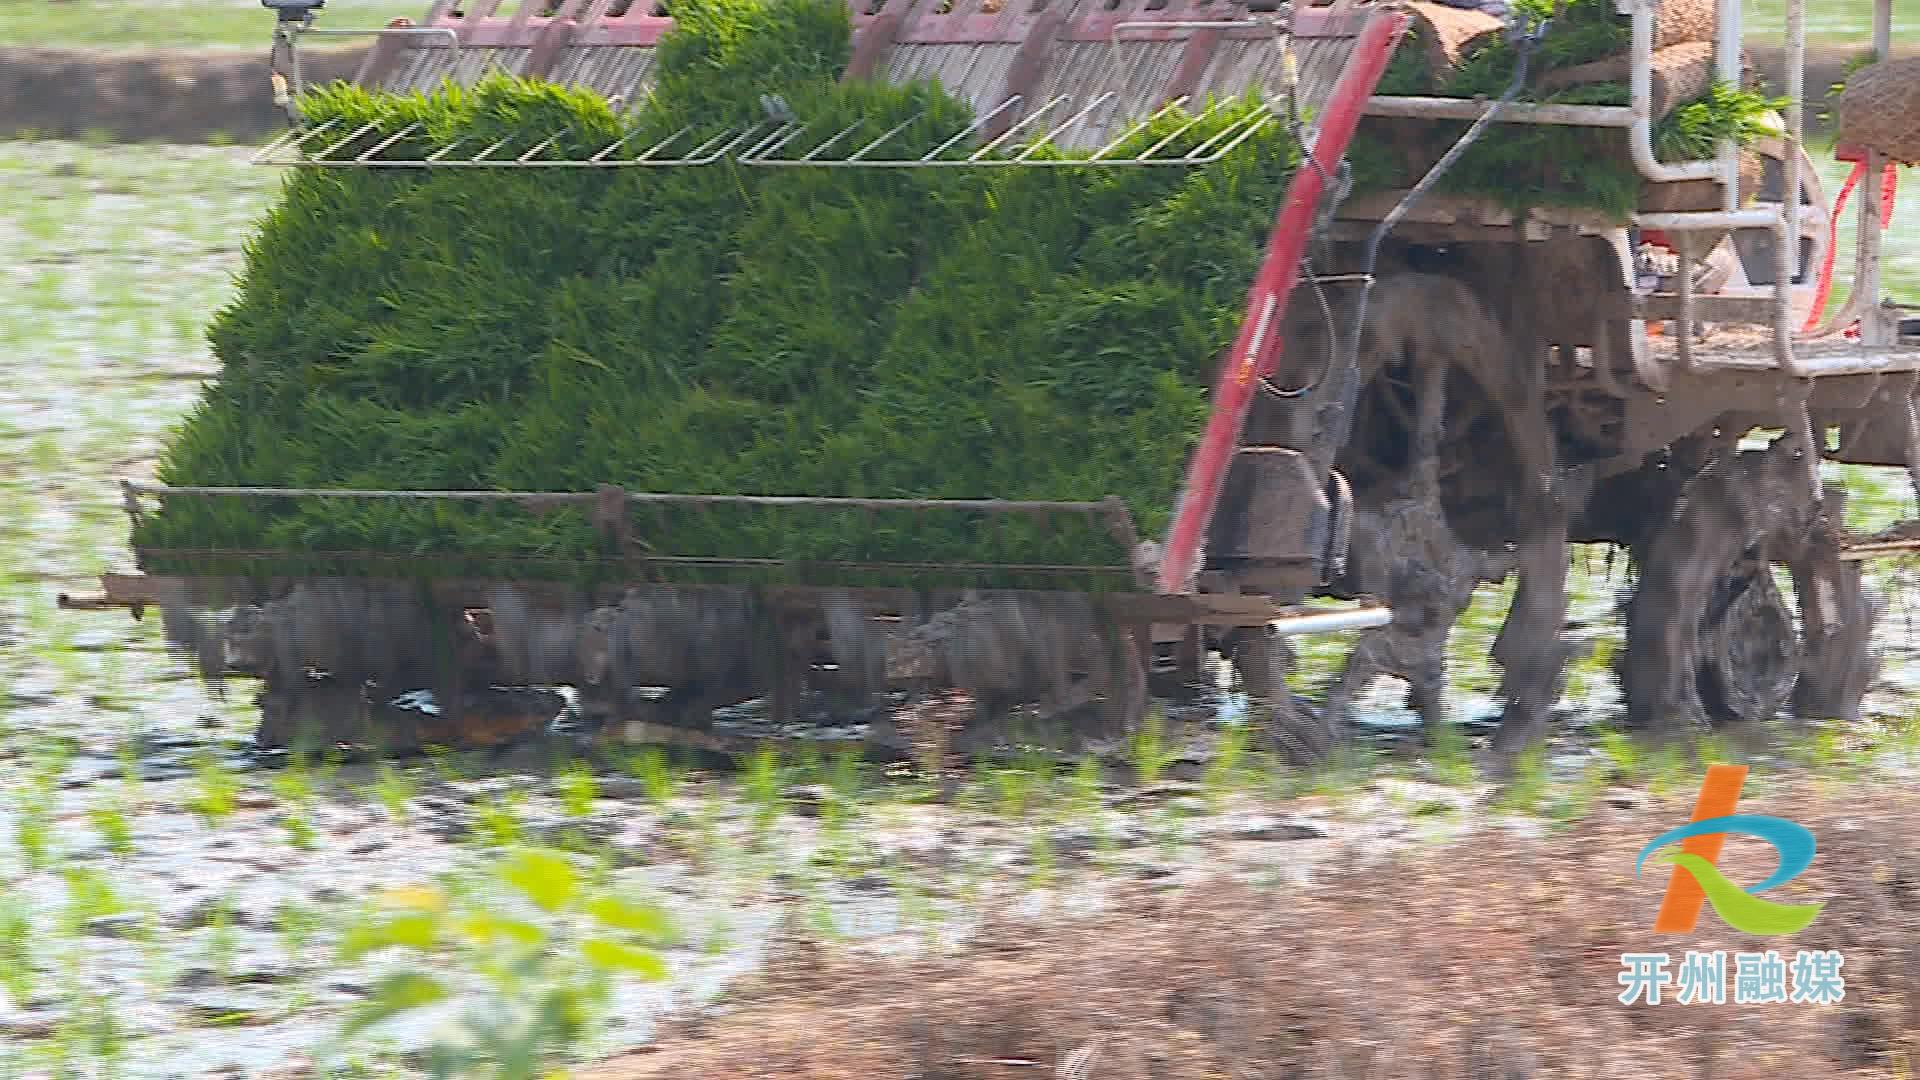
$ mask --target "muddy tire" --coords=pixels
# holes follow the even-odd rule
[[[1745,452],[1722,468],[1708,468],[1695,477],[1662,524],[1632,547],[1638,578],[1626,612],[1627,647],[1619,670],[1631,727],[1666,733],[1719,724],[1770,719],[1792,704],[1798,712],[1817,702],[1828,715],[1854,717],[1874,668],[1867,641],[1872,606],[1859,587],[1858,572],[1820,554],[1822,536],[1837,504],[1830,495],[1818,506],[1804,483],[1804,466],[1780,444],[1765,452]],[[1793,567],[1799,610],[1793,610],[1775,583],[1775,566]]]
[[[1700,626],[1701,654],[1697,687],[1707,719],[1714,724],[1769,720],[1791,702],[1800,673],[1801,649],[1794,614],[1775,583],[1770,568],[1722,579]]]

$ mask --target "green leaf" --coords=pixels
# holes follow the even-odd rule
[[[429,976],[408,972],[388,975],[376,984],[368,1000],[355,1009],[344,1028],[344,1034],[350,1036],[402,1013],[447,999],[449,993],[442,984]]]
[[[657,942],[668,941],[674,936],[669,915],[659,906],[632,903],[613,896],[600,896],[586,906],[586,912],[604,926],[637,934]]]
[[[438,925],[433,916],[423,913],[407,913],[374,923],[355,925],[344,935],[339,950],[342,959],[348,962],[355,961],[373,952],[390,947],[409,948],[424,951],[432,948],[438,941]]]
[[[490,946],[504,940],[525,946],[536,946],[547,940],[547,934],[537,926],[520,920],[509,919],[488,913],[476,913],[464,917],[460,924],[460,931],[479,946]]]
[[[594,938],[581,942],[581,954],[593,965],[604,970],[629,972],[654,981],[667,979],[668,970],[664,962],[652,951],[601,938]]]
[[[505,881],[542,909],[550,912],[557,911],[566,906],[579,891],[578,877],[571,864],[561,857],[549,852],[529,850],[515,853],[502,868],[501,875]]]

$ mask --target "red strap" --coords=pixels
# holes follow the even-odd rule
[[[1865,173],[1867,166],[1863,158],[1856,161],[1837,196],[1829,220],[1829,237],[1816,283],[1816,291],[1802,333],[1809,333],[1818,328],[1830,295],[1833,271],[1838,247],[1837,229],[1840,216],[1851,193]]]

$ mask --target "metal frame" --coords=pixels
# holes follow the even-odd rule
[[[916,115],[863,142],[855,136],[870,125],[863,121],[801,143],[814,128],[777,99],[764,101],[770,119],[755,125],[699,133],[690,124],[630,156],[622,153],[635,136],[631,133],[589,154],[573,158],[546,156],[567,133],[529,133],[518,139],[503,139],[466,156],[454,156],[464,143],[440,147],[420,161],[381,158],[382,152],[421,130],[417,123],[390,131],[374,120],[340,137],[337,121],[289,131],[259,149],[252,163],[285,167],[466,168],[592,168],[704,166],[728,160],[744,165],[781,168],[1089,167],[1204,166],[1219,161],[1281,117],[1264,101],[1185,152],[1169,152],[1184,136],[1228,107],[1223,101],[1208,101],[1168,134],[1141,151],[1120,157],[1121,148],[1188,105],[1192,95],[1179,94],[1087,155],[1036,156],[1106,109],[1109,120],[1121,94],[1109,90],[1058,120],[1075,95],[1061,92],[1024,114],[1029,95],[1015,92],[922,154],[899,154],[891,144],[925,115]],[[1104,26],[1109,47],[1098,73],[1106,75],[1119,65],[1122,36],[1135,33],[1151,37],[1170,31],[1259,31],[1287,56],[1285,97],[1291,107],[1296,75],[1290,52],[1290,33],[1281,18],[1230,20],[1132,20]],[[460,34],[447,26],[366,31],[303,31],[307,33],[443,35],[457,51]],[[367,136],[376,141],[359,154],[335,159],[334,152]],[[1049,118],[1050,127],[1026,139],[1014,138]],[[989,140],[971,149],[967,142],[978,135]],[[299,83],[297,52],[293,53],[296,87]],[[689,150],[684,143],[690,136],[699,140]]]
[[[831,510],[960,510],[995,514],[1066,515],[1090,519],[1104,527],[1132,557],[1141,547],[1127,505],[1115,496],[1095,502],[981,499],[916,499],[682,494],[628,491],[612,484],[591,492],[440,491],[171,486],[122,481],[122,509],[136,525],[146,511],[143,499],[311,498],[355,501],[400,500],[517,504],[533,510],[571,506],[592,511],[598,528],[625,552],[631,552],[631,524],[623,511],[641,505],[810,507]],[[1095,594],[1115,618],[1132,623],[1275,627],[1282,634],[1335,632],[1384,626],[1392,620],[1391,610],[1369,602],[1344,611],[1281,605],[1264,596],[1224,593],[1172,596],[1150,593],[1138,566],[846,561],[803,563],[774,559],[626,554],[598,559],[489,556],[461,560],[503,572],[480,580],[517,580],[512,571],[533,566],[643,570],[650,564],[703,568],[812,567],[891,573],[910,571],[992,572],[1043,577],[1109,576],[1132,584]],[[209,550],[159,549],[139,553],[187,561],[240,562],[287,559],[336,561],[393,571],[445,562],[446,557],[361,551]],[[160,603],[166,583],[190,579],[169,575],[102,575],[100,597],[60,596],[59,607],[76,610],[132,609],[135,614]],[[898,587],[784,584],[764,588],[811,596],[857,592],[891,596],[912,591]],[[430,573],[436,587],[461,588],[461,581]],[[612,589],[651,584],[617,575]],[[229,574],[195,575],[192,580],[226,579]]]
[[[1305,165],[1296,169],[1270,234],[1263,260],[1256,274],[1237,339],[1225,358],[1211,396],[1209,421],[1190,461],[1182,494],[1157,573],[1156,586],[1161,593],[1193,593],[1205,532],[1212,522],[1225,481],[1228,464],[1240,440],[1256,386],[1274,373],[1283,347],[1276,326],[1300,273],[1301,259],[1329,178],[1337,170],[1363,111],[1412,19],[1403,13],[1378,14],[1367,23],[1319,121]]]
[[[1716,181],[1722,193],[1720,210],[1634,214],[1633,225],[1674,233],[1685,247],[1688,234],[1760,228],[1774,233],[1774,281],[1768,293],[1772,346],[1766,367],[1797,379],[1869,371],[1881,373],[1920,371],[1920,350],[1900,347],[1880,308],[1880,232],[1877,198],[1870,195],[1861,201],[1853,286],[1847,304],[1818,328],[1804,332],[1794,317],[1794,278],[1799,275],[1800,237],[1806,215],[1799,204],[1806,38],[1805,0],[1788,0],[1785,18],[1788,111],[1782,125],[1782,202],[1768,208],[1740,209],[1739,154],[1730,141],[1723,141],[1714,159],[1676,163],[1658,162],[1651,147],[1651,64],[1658,0],[1616,0],[1616,8],[1631,19],[1630,105],[1612,106],[1513,104],[1503,109],[1498,122],[1627,129],[1634,164],[1650,182]],[[1444,120],[1476,120],[1494,107],[1489,101],[1409,96],[1370,98],[1365,112],[1370,116]],[[1716,78],[1737,82],[1743,24],[1740,0],[1717,0]],[[1725,356],[1687,341],[1678,348],[1687,368],[1754,370],[1754,357],[1748,352]],[[1794,347],[1832,334],[1856,320],[1862,325],[1857,355],[1804,355]],[[1891,39],[1891,0],[1874,0],[1874,47],[1878,56],[1887,56]],[[1684,289],[1676,322],[1689,329],[1697,320],[1696,296]],[[1869,151],[1864,172],[1876,179],[1885,160]],[[1641,379],[1657,390],[1661,380],[1643,371]]]

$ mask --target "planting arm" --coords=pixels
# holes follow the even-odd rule
[[[1272,375],[1282,351],[1276,328],[1297,277],[1327,177],[1335,174],[1367,101],[1379,81],[1410,18],[1403,14],[1384,14],[1373,17],[1364,28],[1318,122],[1311,147],[1293,177],[1250,292],[1247,309],[1236,340],[1221,367],[1211,398],[1211,413],[1201,441],[1190,461],[1186,480],[1157,575],[1157,590],[1164,594],[1192,593],[1203,539],[1218,501],[1227,469],[1238,444],[1258,381]]]

